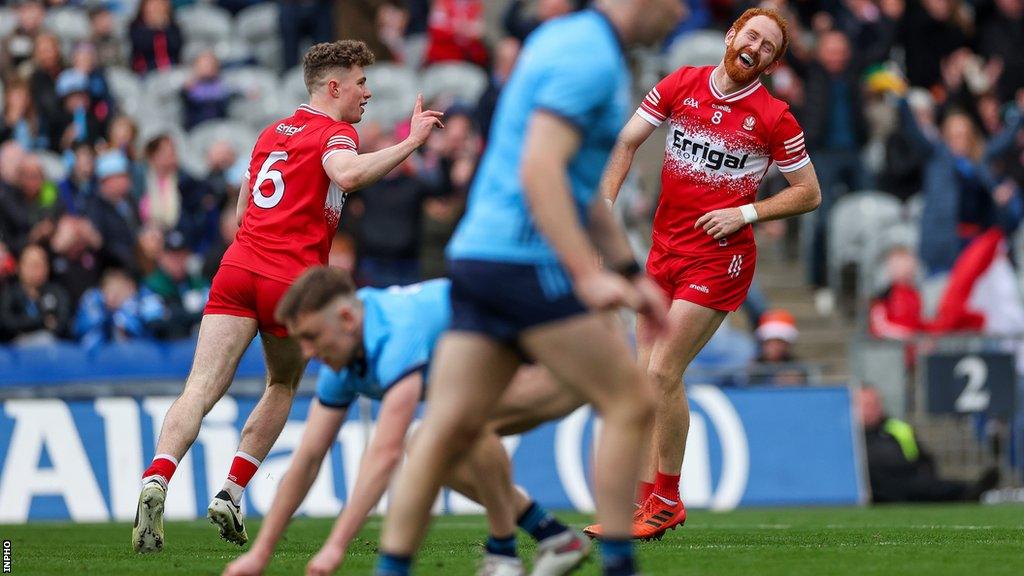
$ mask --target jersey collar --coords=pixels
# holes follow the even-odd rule
[[[715,84],[714,79],[715,73],[718,67],[711,69],[708,80],[709,87],[712,94],[718,100],[726,102],[734,102],[740,100],[754,93],[761,85],[761,81],[757,79],[739,90],[728,95],[726,95],[719,90]]]
[[[329,115],[315,108],[308,104],[301,104],[298,108],[299,111],[303,111],[310,114],[324,116],[322,117],[330,118]]]

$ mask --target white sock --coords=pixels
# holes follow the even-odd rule
[[[222,489],[228,493],[232,501],[236,506],[240,505],[241,498],[245,488],[228,479],[223,485]]]

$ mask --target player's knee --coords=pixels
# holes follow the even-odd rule
[[[662,395],[679,393],[683,387],[682,377],[675,371],[657,367],[648,370],[647,376],[654,388]]]

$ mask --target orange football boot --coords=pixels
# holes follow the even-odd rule
[[[643,540],[660,539],[667,530],[675,528],[685,523],[686,515],[685,506],[680,501],[673,505],[668,504],[660,498],[652,494],[634,513],[633,519],[632,538]],[[592,538],[599,538],[602,533],[600,524],[595,524],[584,528],[584,534]]]

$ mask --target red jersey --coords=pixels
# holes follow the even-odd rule
[[[705,253],[726,246],[733,250],[755,251],[752,227],[745,226],[728,238],[718,242],[693,224],[708,211],[739,206],[753,202],[760,182],[772,162],[776,162],[782,172],[794,171],[809,163],[802,130],[789,110],[788,104],[774,97],[757,81],[729,95],[724,95],[714,84],[712,76],[715,66],[699,67],[683,67],[661,80],[647,95],[635,114],[656,126],[668,119],[669,125],[662,175],[662,188],[653,226],[653,240],[661,249],[678,254]]]
[[[292,116],[271,124],[259,136],[253,150],[247,175],[251,193],[240,229],[224,256],[222,264],[241,267],[263,276],[290,283],[309,267],[326,264],[345,200],[344,192],[330,180],[323,165],[334,154],[357,154],[359,136],[351,124],[335,120],[307,105],[301,105]]]

